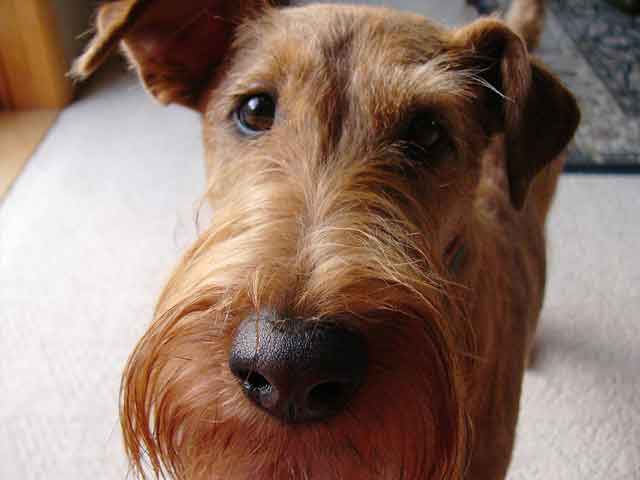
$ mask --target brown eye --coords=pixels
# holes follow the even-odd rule
[[[435,119],[429,115],[419,115],[413,119],[409,127],[408,135],[408,139],[415,147],[424,152],[431,150],[437,146],[445,136],[444,130],[440,124]]]
[[[270,129],[274,121],[276,107],[273,98],[266,94],[260,94],[245,98],[235,113],[235,122],[241,132],[246,135],[255,135]]]

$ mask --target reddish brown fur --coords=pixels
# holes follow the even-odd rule
[[[246,14],[235,29],[235,45],[212,49],[213,75],[195,78],[193,65],[166,76],[140,55],[139,30],[124,32],[125,48],[152,93],[166,100],[195,105],[203,114],[209,185],[207,197],[216,211],[211,225],[185,255],[160,298],[153,323],[132,354],[122,383],[122,424],[126,448],[135,471],[143,476],[145,458],[156,474],[165,473],[179,479],[479,479],[503,479],[509,464],[516,423],[522,376],[543,297],[545,269],[543,227],[563,158],[556,158],[573,133],[579,115],[571,96],[541,66],[531,63],[521,40],[497,20],[487,20],[450,32],[415,15],[364,7],[314,6]],[[291,426],[279,423],[248,403],[227,365],[231,339],[240,320],[266,307],[290,318],[309,319],[339,318],[365,334],[372,357],[366,383],[344,413],[320,424]],[[239,136],[229,115],[241,97],[265,90],[278,96],[277,122],[267,134],[250,140]],[[448,132],[451,144],[420,163],[407,157],[401,140],[403,129],[417,111],[431,111]],[[450,272],[446,248],[459,235],[469,253],[460,270]],[[216,13],[220,2],[201,0],[201,10]],[[199,39],[218,24],[196,23]],[[154,10],[148,7],[145,32],[152,32]],[[503,101],[494,91],[498,89],[513,97]],[[94,64],[90,49],[83,63]],[[539,138],[542,126],[548,129],[547,138]]]

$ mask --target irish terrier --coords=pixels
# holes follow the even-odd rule
[[[324,5],[292,7],[264,0],[122,0],[104,4],[97,17],[97,34],[73,70],[80,77],[88,76],[119,43],[150,93],[161,102],[183,104],[202,113],[209,185],[206,195],[215,212],[210,225],[179,263],[158,303],[154,321],[129,358],[122,381],[121,419],[126,449],[135,473],[186,479],[387,479],[504,479],[511,457],[523,373],[542,302],[545,279],[544,224],[565,149],[580,120],[574,97],[528,52],[524,39],[498,19],[481,19],[461,28],[447,29],[416,15],[382,8]],[[510,23],[532,44],[537,17],[525,18],[539,2],[517,0],[521,13]]]

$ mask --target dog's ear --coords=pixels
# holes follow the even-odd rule
[[[289,4],[283,0],[118,0],[109,2],[99,8],[96,18],[96,34],[80,57],[75,62],[70,73],[79,79],[84,79],[93,73],[119,43],[127,58],[135,68],[148,91],[162,103],[177,103],[198,109],[199,100],[208,80],[217,67],[223,64],[231,46],[236,28],[246,19],[269,7]]]
[[[498,128],[504,131],[511,201],[518,210],[523,206],[530,183],[539,171],[556,157],[566,146],[573,136],[579,122],[580,114],[575,98],[551,73],[529,56],[524,41],[514,32],[501,22],[493,19],[481,19],[455,32],[456,39],[465,51],[471,53],[471,68],[491,89],[489,105],[497,120]]]

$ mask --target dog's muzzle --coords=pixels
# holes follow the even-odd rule
[[[271,415],[286,423],[305,423],[324,420],[341,412],[362,384],[367,370],[368,358],[366,343],[360,334],[337,324],[324,321],[298,319],[294,320],[278,318],[273,312],[250,316],[239,325],[231,349],[229,363],[231,371],[240,382],[241,387],[250,400]]]

